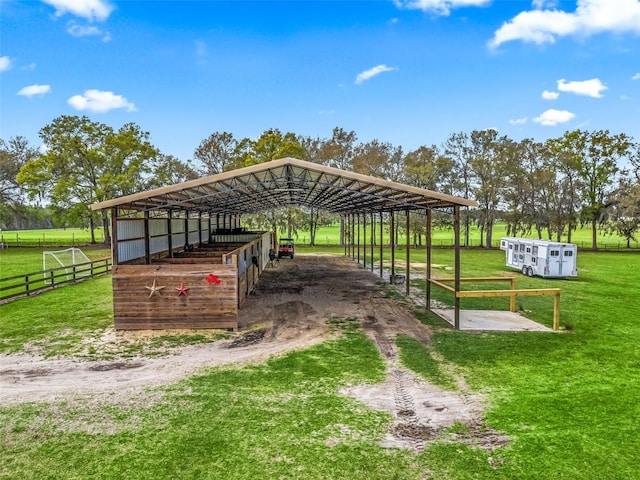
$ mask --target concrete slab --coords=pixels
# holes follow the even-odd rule
[[[460,310],[460,331],[532,331],[553,332],[552,329],[526,318],[515,312],[486,310]],[[433,309],[432,311],[452,325],[454,325],[454,309]]]

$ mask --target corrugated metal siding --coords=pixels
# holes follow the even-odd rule
[[[144,257],[145,255],[145,245],[144,238],[140,240],[132,240],[118,243],[118,256],[119,262],[123,262]]]
[[[184,246],[186,242],[186,237],[184,233],[180,233],[178,234],[174,234],[171,236],[172,240],[172,245],[174,249],[180,247]]]
[[[158,236],[160,237],[150,238],[150,253],[153,254],[169,250],[168,249],[168,236]]]
[[[149,228],[150,236],[156,236],[166,234],[168,233],[168,223],[166,219],[149,219]]]
[[[172,219],[171,223],[171,227],[172,233],[173,234],[184,232],[185,228],[185,223],[184,219]]]
[[[118,241],[136,238],[144,237],[144,219],[135,219],[133,220],[117,220],[117,237]]]

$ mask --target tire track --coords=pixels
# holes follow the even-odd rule
[[[424,437],[425,427],[420,422],[416,412],[416,401],[411,393],[410,384],[413,377],[400,365],[397,348],[395,342],[395,334],[386,333],[373,315],[367,315],[365,319],[364,328],[373,338],[387,365],[387,369],[393,382],[393,392],[396,418],[398,423],[394,426],[393,435],[404,442],[409,449],[419,452],[425,450],[426,443]]]

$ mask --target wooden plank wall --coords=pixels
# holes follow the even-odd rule
[[[227,265],[206,263],[196,264],[117,265],[113,267],[113,287],[115,328],[121,330],[195,328],[219,329],[237,329],[238,305],[238,287],[237,266],[233,264]],[[187,290],[181,294],[179,290],[181,286]],[[157,291],[153,292],[154,280]]]

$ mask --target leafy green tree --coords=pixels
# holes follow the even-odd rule
[[[471,149],[470,154],[470,164],[477,182],[473,192],[479,204],[477,221],[481,231],[481,242],[486,235],[486,248],[490,248],[492,243],[492,235],[493,225],[497,218],[505,182],[506,159],[512,146],[512,141],[506,137],[499,137],[497,130],[490,129],[486,130],[473,131],[470,136]]]
[[[257,140],[251,142],[249,152],[245,161],[245,166],[254,165],[282,158],[290,157],[300,159],[304,158],[305,154],[304,148],[299,142],[295,134],[289,132],[284,134],[277,129],[269,129],[262,134]]]
[[[238,168],[238,160],[242,157],[241,142],[235,139],[232,133],[225,132],[215,132],[201,142],[194,152],[194,156],[204,167],[203,173],[206,175],[211,175]]]
[[[557,148],[569,153],[577,163],[577,170],[583,186],[582,195],[583,200],[581,213],[583,221],[591,225],[592,231],[592,249],[597,250],[597,239],[598,227],[605,215],[605,202],[607,197],[612,191],[616,183],[617,176],[620,171],[618,161],[630,152],[632,146],[631,139],[625,134],[612,135],[607,131],[602,130],[591,132],[577,130],[568,132],[554,142]]]
[[[353,131],[348,132],[340,127],[335,127],[332,132],[332,137],[324,143],[322,150],[322,163],[328,166],[348,171],[352,169],[357,139],[357,134]]]
[[[612,200],[607,210],[609,220],[607,230],[611,233],[616,233],[625,239],[627,248],[630,248],[630,241],[637,241],[636,235],[640,230],[640,184],[632,182],[627,179],[622,179],[619,187],[612,196]]]
[[[402,158],[403,156],[401,147],[394,147],[392,144],[375,139],[371,141],[360,145],[355,148],[352,163],[352,169],[354,172],[385,179],[393,181],[399,181],[402,170]]]
[[[171,155],[159,154],[151,160],[150,167],[154,174],[148,177],[145,183],[144,190],[152,189],[184,182],[196,179],[200,177],[199,172],[193,167],[189,161],[185,162]]]
[[[443,155],[436,145],[430,147],[422,146],[406,154],[403,159],[403,173],[402,177],[403,181],[409,185],[443,193],[451,194],[453,190],[453,169],[455,165],[452,159]]]
[[[0,223],[7,225],[11,224],[20,217],[25,218],[30,217],[29,210],[24,208],[26,199],[24,189],[17,181],[17,175],[21,167],[38,155],[37,150],[30,145],[27,139],[21,136],[11,137],[7,142],[0,138]]]
[[[18,180],[32,196],[45,192],[54,208],[67,212],[70,217],[87,220],[91,230],[92,242],[95,243],[95,230],[98,220],[90,208],[91,204],[144,189],[146,179],[151,175],[151,162],[158,154],[158,150],[149,143],[149,135],[133,123],[124,124],[117,132],[107,125],[83,117],[62,115],[38,132],[46,149],[45,153],[26,163],[18,173]],[[102,222],[106,241],[110,241],[107,212],[102,210]]]
[[[453,174],[453,178],[454,194],[468,199],[472,198],[472,194],[476,179],[471,163],[471,157],[472,148],[470,138],[468,134],[464,132],[459,132],[450,135],[444,143],[444,155],[454,163]],[[473,212],[467,206],[461,212],[461,220],[463,228],[463,242],[465,246],[470,246],[470,229],[472,214]]]

